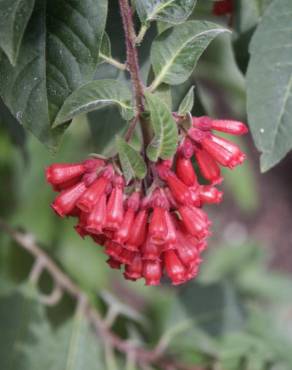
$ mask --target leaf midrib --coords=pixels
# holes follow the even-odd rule
[[[147,17],[147,21],[152,21],[150,20],[154,19],[155,15],[160,14],[158,13],[162,11],[162,10],[166,8],[174,2],[176,0],[170,0],[165,3],[161,5],[156,7],[152,13]]]
[[[81,313],[77,313],[77,315],[74,321],[73,322],[73,326],[69,344],[68,351],[67,359],[66,363],[65,370],[74,370],[74,360],[76,357],[76,353],[78,352],[78,348],[77,345],[79,341],[78,342],[78,338],[81,334],[81,332],[82,318]]]
[[[162,82],[164,77],[167,73],[171,66],[174,62],[175,60],[187,44],[191,42],[197,38],[205,34],[211,33],[215,31],[216,30],[218,30],[218,33],[226,31],[227,30],[222,29],[218,28],[220,29],[213,29],[201,32],[188,40],[189,41],[184,42],[181,47],[177,50],[173,56],[166,64],[161,70],[159,74],[156,76],[155,81],[155,85],[157,86]]]

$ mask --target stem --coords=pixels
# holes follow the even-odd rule
[[[137,112],[140,115],[144,110],[143,98],[144,94],[144,87],[140,75],[138,59],[137,51],[135,42],[136,38],[132,16],[132,11],[130,6],[128,0],[119,0],[120,11],[121,13],[125,35],[126,48],[127,52],[127,63],[129,70],[132,82],[134,92],[134,96]]]
[[[148,28],[147,27],[146,25],[142,25],[138,34],[136,38],[136,44],[140,44],[143,40],[144,37],[146,33]]]
[[[107,63],[112,65],[118,69],[122,70],[126,70],[127,68],[127,66],[125,64],[121,63],[118,61],[112,58],[107,56],[104,54],[100,52],[99,54],[99,58],[100,56],[106,63],[107,61]]]

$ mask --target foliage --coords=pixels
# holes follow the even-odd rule
[[[225,370],[289,370],[291,366],[292,325],[289,316],[291,304],[291,277],[272,271],[267,267],[269,255],[256,240],[246,240],[237,246],[230,241],[215,246],[205,257],[205,264],[197,281],[183,287],[171,288],[166,284],[160,289],[145,288],[140,284],[121,283],[117,275],[104,267],[105,258],[89,240],[82,240],[70,232],[72,225],[58,223],[48,207],[52,194],[45,185],[43,170],[53,159],[47,148],[56,152],[54,160],[74,162],[94,151],[107,156],[118,155],[127,180],[145,177],[147,160],[167,159],[175,152],[178,139],[176,125],[171,112],[187,113],[247,119],[256,148],[261,152],[261,171],[268,171],[292,149],[292,83],[291,0],[236,0],[231,25],[229,15],[218,18],[211,14],[212,1],[198,0],[134,0],[132,4],[135,14],[141,76],[146,87],[146,112],[143,117],[151,129],[151,139],[147,144],[146,154],[141,152],[142,134],[138,123],[129,142],[124,137],[137,110],[127,68],[118,1],[94,0],[19,0],[0,0],[0,216],[34,234],[39,244],[78,285],[93,306],[102,312],[110,329],[128,343],[151,349],[160,344],[171,361],[188,365]],[[1,331],[0,368],[4,370],[41,369],[47,370],[112,369],[140,370],[140,364],[127,352],[113,350],[95,331],[82,307],[66,295],[53,308],[40,303],[42,294],[48,294],[54,286],[51,277],[44,272],[37,287],[28,278],[34,261],[1,231],[0,236],[0,325]],[[228,194],[237,212],[250,216],[258,207],[260,201],[253,167],[250,163],[226,177]],[[153,362],[153,369],[164,369],[164,363]],[[66,131],[62,146],[59,142]]]

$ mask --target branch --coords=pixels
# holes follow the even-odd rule
[[[164,365],[171,364],[175,364],[177,370],[205,370],[196,366],[192,367],[186,366],[166,357],[163,352],[165,352],[167,339],[164,335],[161,340],[153,350],[148,350],[137,346],[132,343],[122,339],[114,333],[108,328],[107,323],[100,315],[96,308],[90,304],[89,300],[80,287],[76,285],[70,277],[66,275],[50,257],[39,246],[32,235],[21,232],[9,226],[4,220],[0,219],[0,229],[9,235],[17,244],[28,252],[34,257],[36,261],[34,265],[32,276],[37,270],[37,277],[41,266],[41,271],[46,270],[51,276],[55,282],[56,286],[51,295],[45,297],[41,295],[40,297],[44,304],[52,304],[57,303],[62,293],[65,292],[77,300],[79,306],[82,303],[83,310],[88,320],[96,330],[99,337],[104,338],[104,342],[122,353],[134,355],[139,364],[159,364]]]
[[[112,58],[107,56],[104,54],[100,52],[99,55],[99,57],[103,59],[103,60],[109,64],[110,64],[118,69],[123,70],[127,70],[127,66],[125,64],[121,63],[118,61]]]
[[[136,36],[132,16],[132,11],[130,6],[128,0],[119,0],[120,11],[121,13],[125,37],[127,56],[127,63],[129,70],[133,87],[134,97],[138,116],[144,111],[143,97],[144,95],[144,87],[140,75],[138,57],[136,46]]]

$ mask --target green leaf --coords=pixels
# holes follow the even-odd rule
[[[116,135],[122,135],[125,133],[127,126],[127,122],[122,118],[117,106],[110,106],[88,113],[87,116],[87,120],[90,128],[91,134],[91,139],[93,142],[94,147],[94,151],[98,153],[109,157],[117,154],[117,150],[115,143],[115,139]],[[80,120],[79,116],[76,120]]]
[[[0,0],[0,46],[8,57],[11,64],[15,65],[17,58],[22,39],[28,22],[31,16],[34,6],[35,0]]]
[[[151,123],[153,127],[154,133],[154,138],[150,143],[147,148],[147,156],[151,161],[156,162],[160,158],[164,159],[168,159],[172,157],[176,150],[178,138],[176,123],[168,106],[156,96],[147,92],[145,96],[147,104],[147,107],[150,113],[150,117]]]
[[[191,14],[194,7],[196,3],[196,0],[135,0],[136,8],[139,16],[142,23],[146,23],[154,20],[158,20],[171,23],[176,24],[184,22]]]
[[[0,368],[7,370],[37,370],[39,369],[50,370],[51,354],[49,347],[50,328],[46,319],[43,307],[38,303],[36,293],[31,286],[23,286],[0,297],[0,321],[1,325],[0,348]]]
[[[215,336],[219,334],[241,328],[243,323],[244,313],[241,298],[230,281],[221,281],[213,284],[204,285],[197,282],[189,284],[181,288],[179,298],[190,318],[192,318],[197,325],[206,332]]]
[[[142,179],[146,176],[147,170],[146,165],[143,159],[139,153],[121,137],[116,137],[116,143],[120,161],[123,170],[123,174],[128,184],[132,178],[137,178]]]
[[[88,112],[105,107],[106,106],[115,104],[119,107],[122,115],[125,119],[129,119],[133,116],[133,112],[131,102],[131,93],[127,86],[121,82],[116,80],[98,80],[87,83],[71,94],[65,101],[55,121],[55,127],[69,120],[82,113]]]
[[[101,363],[101,354],[98,339],[91,330],[87,319],[81,309],[77,310],[75,317],[71,319],[56,332],[52,330],[46,317],[44,308],[38,301],[37,294],[31,286],[24,286],[0,297],[0,320],[1,324],[0,351],[0,368],[4,370],[50,370],[55,369],[78,370],[86,369],[91,370],[96,370],[96,364],[100,364],[101,368],[104,368]]]
[[[11,66],[8,60],[4,55],[0,55],[0,93],[5,103],[16,118],[41,141],[51,148],[55,148],[61,135],[68,124],[52,129],[52,125],[66,98],[75,90],[92,79],[97,65],[99,48],[106,20],[107,6],[106,0],[85,0],[81,2],[61,0],[52,0],[48,2],[41,0],[37,0],[34,12],[26,30],[19,53],[18,62],[15,67]]]
[[[183,24],[166,30],[155,39],[152,45],[151,54],[151,60],[155,75],[155,79],[153,83],[153,90],[162,82],[173,85],[176,85],[184,82],[191,74],[198,60],[211,41],[218,35],[224,32],[230,32],[227,30],[211,22],[195,21],[189,21]]]
[[[191,112],[192,109],[194,104],[194,86],[192,86],[187,93],[180,104],[179,108],[178,109],[178,114],[183,115],[187,114],[187,113]]]
[[[99,63],[103,63],[104,61],[103,57],[111,57],[111,45],[109,37],[107,33],[104,33],[103,35],[101,44],[99,52]]]
[[[97,363],[102,369],[101,352],[97,336],[95,336],[83,311],[77,310],[75,316],[66,323],[56,334],[54,339],[55,341],[55,351],[49,355],[54,359],[54,365],[53,369],[80,370],[86,369],[91,370],[97,370]]]
[[[268,170],[276,164],[289,152],[292,147],[292,122],[291,118],[292,110],[292,66],[291,62],[292,54],[292,24],[291,20],[292,4],[291,0],[275,0],[267,9],[258,28],[253,37],[250,46],[251,57],[247,74],[247,105],[250,128],[257,148],[262,153],[261,158],[261,169],[263,172]]]

